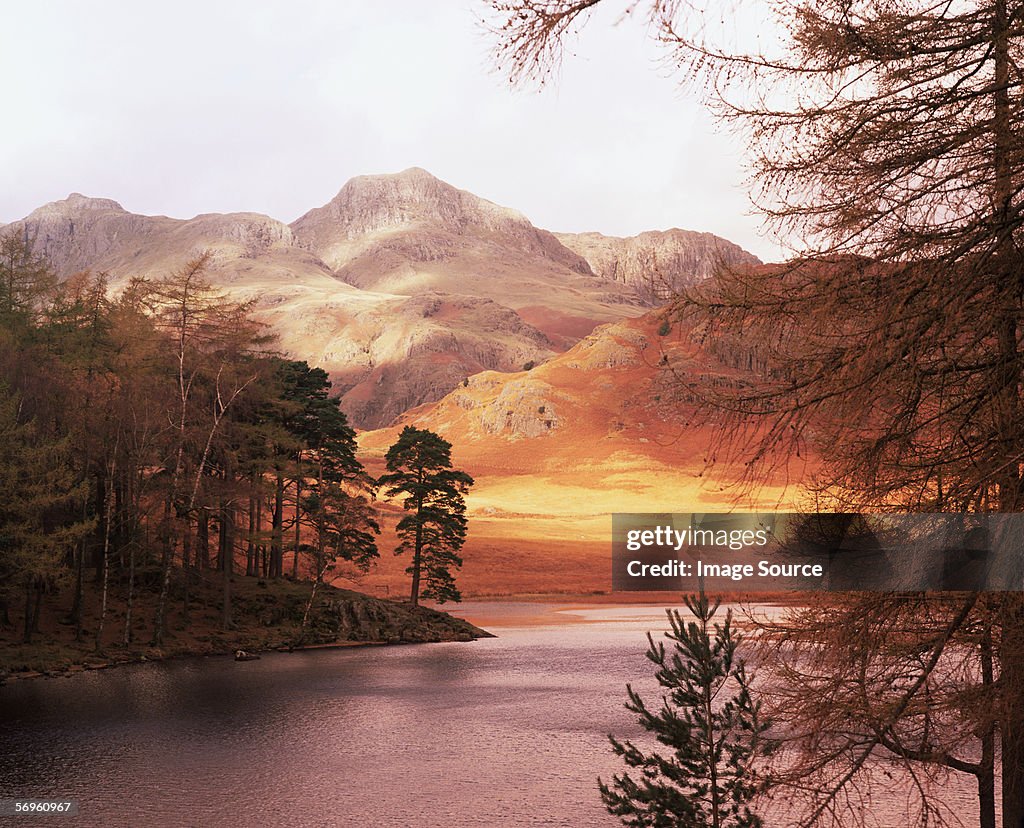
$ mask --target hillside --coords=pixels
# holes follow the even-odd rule
[[[257,213],[203,214],[187,220],[129,213],[117,201],[74,194],[39,208],[5,230],[26,234],[62,277],[84,270],[108,273],[115,290],[133,275],[156,279],[175,271],[202,250],[212,252],[209,279],[236,298],[258,300],[258,312],[271,324],[287,354],[328,370],[352,422],[364,428],[382,427],[408,408],[439,399],[471,375],[487,370],[507,372],[544,360],[576,343],[597,325],[639,315],[649,300],[620,269],[610,269],[599,259],[532,225],[522,214],[456,188],[415,167],[398,174],[358,177],[345,184],[334,199],[289,224]],[[698,274],[706,272],[712,248],[704,246],[684,264]]]
[[[477,478],[467,501],[471,528],[460,585],[469,595],[549,591],[585,592],[609,588],[610,515],[615,512],[700,512],[752,508],[775,509],[792,502],[794,482],[808,471],[801,461],[743,498],[733,485],[742,469],[723,463],[711,464],[711,427],[693,425],[694,402],[684,384],[689,378],[721,383],[746,382],[742,371],[725,366],[699,350],[678,329],[661,336],[661,315],[656,312],[599,328],[568,351],[527,372],[478,374],[436,403],[407,412],[393,427],[361,434],[359,443],[372,469],[381,468],[383,455],[404,423],[434,430],[452,443],[454,463]],[[383,560],[379,572],[365,580],[368,587],[401,589],[400,565]]]

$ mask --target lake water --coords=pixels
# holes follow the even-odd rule
[[[595,780],[622,769],[609,749],[606,734],[633,737],[639,730],[622,704],[627,680],[655,699],[645,648],[645,630],[665,628],[664,612],[656,607],[595,607],[560,613],[549,607],[469,604],[458,612],[474,619],[491,618],[498,638],[468,643],[326,650],[266,655],[259,661],[238,663],[226,658],[183,660],[84,673],[62,679],[13,682],[0,689],[0,797],[77,799],[82,816],[10,819],[15,825],[62,824],[81,826],[412,826],[454,828],[461,826],[620,826],[603,810]],[[896,828],[907,824],[898,793],[877,797],[867,824]],[[966,783],[946,787],[943,795],[968,826],[977,808]],[[767,824],[786,824],[779,809]]]

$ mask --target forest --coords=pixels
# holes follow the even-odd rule
[[[216,600],[221,632],[234,629],[233,589],[237,575],[258,579],[259,585],[305,582],[283,594],[302,607],[297,641],[303,641],[318,588],[336,578],[364,574],[378,557],[379,516],[374,502],[378,486],[357,457],[355,436],[323,370],[281,356],[249,303],[232,301],[208,281],[209,254],[202,254],[162,280],[133,279],[112,291],[104,274],[82,273],[60,282],[26,237],[8,232],[0,242],[0,623],[29,645],[38,637],[44,609],[57,613],[80,646],[164,648],[173,612],[177,632],[212,624],[198,609]],[[429,432],[407,427],[387,459],[387,496],[404,496],[408,513],[398,527],[399,552],[410,551],[411,599],[459,600],[454,578],[466,529],[463,495],[473,480],[450,467],[450,444]]]

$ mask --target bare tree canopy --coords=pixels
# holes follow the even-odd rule
[[[797,255],[788,265],[724,272],[676,300],[670,312],[691,322],[690,330],[724,359],[760,366],[748,383],[707,389],[680,375],[719,426],[720,453],[744,454],[754,484],[766,467],[807,449],[822,459],[817,491],[826,504],[874,509],[1020,511],[1024,506],[1021,318],[1024,313],[1024,93],[1024,4],[1016,0],[792,0],[762,5],[778,18],[778,45],[746,49],[717,35],[751,8],[653,0],[624,6],[624,13],[643,17],[684,83],[701,91],[718,114],[747,140],[754,205]],[[999,723],[1004,826],[1024,826],[1024,610],[1018,597],[1003,594],[992,605],[990,635],[1000,672],[987,721]],[[492,2],[499,42],[494,55],[516,82],[544,80],[557,65],[564,39],[583,25],[596,4],[551,0]],[[978,778],[983,825],[995,825],[993,783],[985,772]],[[855,607],[822,621],[832,642],[864,609]],[[909,686],[904,709],[911,711],[927,681]]]

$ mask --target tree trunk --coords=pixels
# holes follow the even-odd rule
[[[283,575],[283,533],[284,493],[285,483],[283,474],[279,471],[276,476],[276,480],[272,518],[272,526],[270,560],[270,577],[279,577]]]
[[[132,617],[134,600],[135,570],[135,543],[131,543],[129,547],[128,564],[128,571],[129,573],[125,620],[123,638],[123,645],[126,647],[131,644],[133,639],[132,624]]]
[[[225,531],[222,536],[225,540],[222,552],[222,626],[225,631],[230,630],[232,625],[231,581],[233,566],[233,551],[230,531]],[[230,521],[230,506],[225,509],[222,519],[225,525]]]
[[[24,643],[31,643],[32,629],[32,584],[30,578],[26,578],[25,585],[24,625],[23,639]]]
[[[190,597],[192,530],[191,523],[191,517],[186,515],[184,522],[184,529],[182,539],[182,566],[183,588],[183,619],[187,624],[190,620]]]
[[[110,465],[111,474],[105,492],[104,509],[103,562],[101,597],[101,607],[94,648],[98,651],[102,649],[102,639],[107,611],[109,576],[109,564],[113,513],[114,505],[113,485],[115,470],[114,462],[112,458]],[[116,453],[119,444],[115,441],[114,452]]]
[[[161,587],[155,612],[152,645],[159,648],[163,643],[166,604],[169,591],[173,553],[172,504],[175,488],[172,483],[165,500],[162,533]]]
[[[422,495],[418,495],[416,509],[417,522],[415,540],[415,546],[412,567],[411,603],[414,607],[418,605],[420,586],[420,581],[422,562],[422,550],[423,544],[421,514],[422,514]]]
[[[257,503],[255,491],[256,485],[255,473],[252,479],[252,485],[249,498],[248,511],[248,532],[246,550],[246,576],[253,576],[257,574],[256,566],[257,558],[256,536],[257,528]]]
[[[1021,378],[1017,322],[1022,302],[1022,274],[1013,236],[1013,200],[1015,192],[1013,161],[1016,140],[1011,125],[1011,103],[1009,98],[1011,67],[1010,48],[1010,22],[1006,0],[996,0],[993,9],[993,108],[992,127],[994,154],[993,203],[996,223],[1001,235],[996,262],[1004,298],[998,312],[997,327],[1000,356],[999,392],[996,398],[996,425],[1004,446],[998,475],[1000,511],[1009,512],[1020,510],[1020,392]],[[1000,685],[1002,694],[1000,716],[1003,828],[1024,828],[1024,603],[1018,594],[1006,593],[1002,614],[1002,640],[1000,652]]]
[[[293,580],[298,580],[298,571],[299,553],[301,542],[301,495],[302,485],[301,476],[297,476],[295,483],[295,511],[294,534],[294,551],[292,573]]]
[[[82,632],[82,621],[84,597],[84,561],[88,540],[86,535],[76,544],[75,577],[75,590],[71,616],[75,626],[75,640],[80,641]]]
[[[33,614],[31,627],[33,633],[39,633],[39,623],[44,592],[46,587],[45,582],[41,579],[37,579],[35,586],[35,602],[33,610]]]
[[[979,764],[978,782],[979,814],[979,828],[996,828],[995,773],[995,720],[991,714],[983,724],[984,728],[981,739],[981,756]],[[991,625],[985,626],[980,647],[982,683],[991,700],[991,693],[994,687],[994,654],[992,644]]]
[[[222,626],[225,631],[231,630],[232,625],[231,580],[233,572],[235,515],[233,502],[228,498],[221,500],[220,553],[222,576]],[[226,483],[230,482],[233,478],[230,460],[225,460],[224,477]]]
[[[209,550],[209,513],[206,507],[204,506],[199,508],[197,515],[197,543],[195,556],[197,568],[202,569],[210,569]]]
[[[1002,696],[1000,715],[1002,796],[1003,828],[1024,828],[1024,721],[1024,622],[1024,596],[1007,592],[1004,597],[1000,659],[1001,670],[999,681]]]

